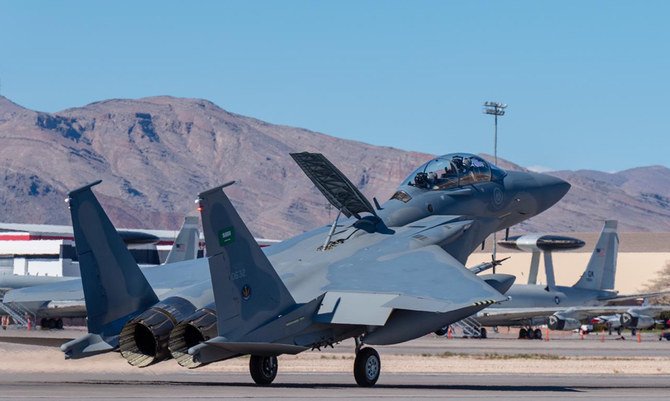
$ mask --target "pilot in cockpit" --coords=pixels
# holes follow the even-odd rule
[[[469,158],[464,158],[463,161],[463,171],[464,173],[468,173],[471,169],[472,165],[471,159]]]
[[[461,171],[463,166],[463,157],[457,155],[452,158],[452,163],[455,167],[457,172],[458,171]]]
[[[450,163],[449,165],[444,168],[444,173],[442,173],[440,178],[444,179],[457,176],[457,172],[455,169],[454,165]]]

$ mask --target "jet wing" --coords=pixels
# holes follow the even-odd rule
[[[364,252],[355,264],[346,259],[329,267],[330,283],[324,288],[326,294],[320,308],[317,313],[316,320],[325,323],[383,325],[394,309],[442,313],[474,306],[486,305],[506,300],[506,297],[471,272],[453,257],[436,245],[387,254]]]
[[[625,295],[618,295],[613,298],[609,298],[605,301],[615,302],[622,301],[639,299],[644,298],[655,298],[670,295],[670,290],[665,290],[665,291],[646,293],[633,294]]]
[[[566,308],[550,308],[540,307],[518,308],[492,308],[486,309],[478,313],[476,318],[484,320],[486,318],[492,318],[498,321],[506,320],[511,323],[518,322],[524,322],[533,319],[549,318],[550,316],[558,313],[566,317],[577,319],[583,319],[595,316],[611,314],[624,313],[636,306],[578,306]]]
[[[208,280],[208,267],[204,260],[196,259],[164,265],[142,268],[142,271],[151,285],[159,296]],[[64,281],[12,290],[6,293],[3,302],[29,303],[55,301],[64,301],[83,300],[84,297],[81,278],[74,278]]]
[[[319,153],[301,152],[303,153],[290,153],[291,156],[307,176],[322,193],[330,203],[338,209],[348,218],[353,216],[360,220],[359,213],[366,212],[376,215],[376,212],[370,203],[365,197],[343,173],[329,161],[326,157]]]

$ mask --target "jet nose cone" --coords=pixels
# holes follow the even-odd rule
[[[571,187],[569,183],[559,178],[541,173],[537,178],[538,185],[536,195],[540,211],[543,211],[552,206],[565,196]]]

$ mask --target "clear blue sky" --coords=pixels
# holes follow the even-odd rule
[[[0,1],[0,70],[1,94],[26,107],[46,111],[56,111],[108,98],[135,98],[162,94],[210,99],[227,110],[275,123],[298,126],[340,137],[430,153],[448,153],[453,151],[492,152],[492,117],[481,115],[481,102],[495,99],[509,104],[508,114],[501,119],[499,135],[499,155],[523,165],[563,169],[593,169],[613,171],[650,164],[670,165],[670,22],[670,1],[644,2],[435,1],[269,2],[85,1]]]

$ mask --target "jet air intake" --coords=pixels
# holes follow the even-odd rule
[[[577,329],[581,327],[581,324],[579,320],[572,318],[567,318],[560,315],[553,314],[555,315],[550,316],[548,321],[548,325],[547,325],[550,330],[563,330],[567,331]]]
[[[178,324],[175,327],[170,333],[168,347],[172,357],[177,361],[179,365],[189,368],[195,368],[205,364],[195,360],[194,356],[188,354],[189,348],[217,336],[217,317],[215,307],[216,306],[212,304],[198,310]]]
[[[634,312],[624,312],[621,316],[620,320],[621,324],[624,328],[635,329],[643,329],[651,327],[655,324],[655,320],[651,317],[646,315],[642,315]]]
[[[126,324],[121,331],[119,338],[119,348],[123,357],[133,366],[145,367],[169,357],[170,353],[167,347],[171,330],[180,322],[195,311],[195,307],[191,302],[179,297],[170,297],[156,304]]]

